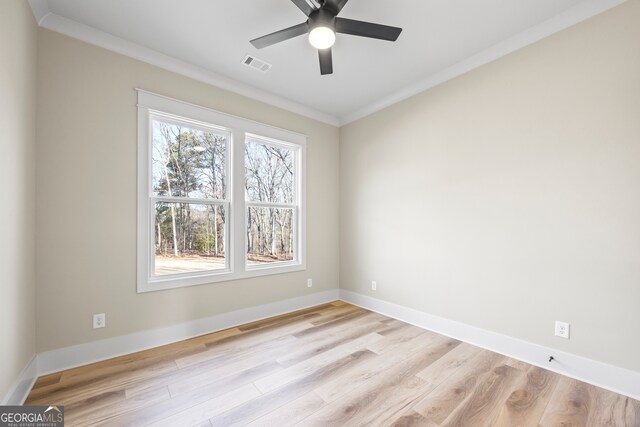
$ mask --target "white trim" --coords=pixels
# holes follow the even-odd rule
[[[51,13],[49,5],[47,0],[28,0],[30,6],[33,14],[38,25],[41,26],[46,17]]]
[[[137,190],[137,293],[215,283],[261,276],[306,270],[306,147],[307,137],[302,134],[264,124],[136,88],[138,113]],[[209,201],[208,203],[224,204],[228,214],[225,235],[225,246],[227,250],[226,265],[223,269],[155,277],[152,236],[154,223],[152,201],[160,198],[151,195],[151,166],[151,117],[167,117],[178,122],[194,123],[203,128],[221,129],[229,133],[231,140],[228,146],[229,156],[227,160],[228,174],[231,178],[226,201]],[[260,142],[282,146],[295,151],[298,188],[296,194],[297,223],[296,242],[296,258],[289,262],[280,262],[258,267],[248,267],[245,262],[245,244],[238,244],[240,240],[244,241],[244,227],[246,223],[246,203],[244,193],[244,170],[244,155],[247,136]],[[198,199],[190,199],[193,203],[198,203]]]
[[[640,373],[549,348],[437,316],[360,294],[340,289],[326,291],[244,309],[157,329],[140,332],[41,353],[34,357],[20,375],[3,400],[1,404],[23,404],[37,377],[180,341],[270,317],[334,301],[339,299],[425,329],[431,330],[516,359],[640,400]],[[553,355],[555,359],[551,364],[547,362],[549,355]]]
[[[125,355],[207,334],[259,320],[334,301],[338,299],[338,290],[335,289],[248,308],[165,327],[92,342],[40,353],[38,357],[38,372],[40,376],[120,356]]]
[[[203,124],[213,124],[214,130],[219,127],[214,125],[221,125],[229,131],[240,128],[247,133],[254,135],[258,135],[276,140],[291,142],[297,144],[306,144],[306,135],[262,123],[241,117],[218,111],[208,107],[202,106],[167,96],[142,89],[136,87],[138,107],[153,110],[161,114],[163,113],[176,116],[181,119],[185,118],[199,121]]]
[[[22,405],[28,396],[38,376],[37,355],[34,355],[11,386],[7,393],[0,403],[2,405]]]
[[[340,289],[340,299],[347,302],[404,322],[496,352],[560,374],[586,382],[602,388],[640,400],[640,373],[536,344],[466,324],[429,314],[421,311],[349,291]],[[549,364],[548,359],[552,354],[555,360]]]
[[[551,35],[556,33],[623,3],[628,0],[587,0],[551,18],[493,46],[432,75],[421,81],[406,87],[359,110],[340,117],[339,126],[343,126],[372,114],[383,109],[427,90],[525,47]]]
[[[43,16],[39,25],[44,28],[57,32],[82,41],[141,61],[164,69],[265,103],[330,125],[337,126],[339,122],[338,118],[310,107],[217,74],[208,70],[123,39],[78,22],[53,13]],[[33,9],[35,14],[37,9]]]
[[[340,117],[336,117],[271,93],[217,74],[208,70],[112,35],[78,22],[50,12],[47,0],[28,0],[38,23],[42,27],[153,65],[262,102],[338,127],[342,126],[369,115],[511,53],[623,3],[628,0],[587,0],[551,18],[437,73],[381,99],[363,108]]]

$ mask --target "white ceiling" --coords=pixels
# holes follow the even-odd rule
[[[231,89],[247,95],[255,88],[257,98],[336,124],[350,121],[512,51],[622,2],[615,0],[350,0],[341,12],[342,17],[402,27],[403,31],[396,43],[339,34],[333,50],[334,75],[320,76],[317,53],[303,36],[260,50],[255,49],[248,40],[302,22],[307,18],[288,0],[29,0],[41,25],[81,38],[94,30],[114,36],[144,48],[150,49],[194,66],[217,77]],[[251,54],[274,65],[268,73],[261,73],[240,64],[245,54]],[[92,28],[72,31],[67,29],[78,22]],[[128,42],[126,51],[136,50]]]

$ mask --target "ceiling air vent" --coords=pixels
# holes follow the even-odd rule
[[[244,65],[262,72],[267,72],[272,66],[272,65],[264,61],[250,55],[246,55],[242,62]]]

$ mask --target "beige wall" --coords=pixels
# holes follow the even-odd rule
[[[37,258],[37,351],[43,351],[172,324],[337,287],[359,292],[470,324],[639,371],[640,238],[640,100],[639,1],[635,0],[447,83],[339,129],[42,29],[38,37]],[[308,271],[144,294],[136,294],[136,129],[135,86],[308,135]],[[0,78],[5,125],[15,135],[2,141],[4,151],[16,154],[1,157],[3,182],[19,183],[5,191],[20,209],[0,211],[2,223],[14,224],[2,254],[2,285],[16,309],[2,312],[2,339],[15,343],[0,378],[5,389],[33,353],[33,258],[32,254],[33,184],[29,164],[33,141],[33,95],[34,27],[31,21],[20,44],[8,37],[0,37],[4,57],[21,57]],[[552,337],[553,321],[557,319],[572,323],[571,341]],[[107,329],[92,330],[91,314],[107,312]],[[26,21],[26,2],[3,2],[2,9],[19,8]],[[0,31],[13,34],[22,20],[8,19]],[[306,277],[314,277],[314,289],[305,288]],[[370,280],[378,281],[378,292],[370,291]]]
[[[497,61],[342,128],[340,152],[341,194],[341,288],[371,296],[640,372],[640,52],[640,1],[634,0]],[[554,320],[570,321],[572,335],[569,341],[553,336]],[[370,281],[377,280],[377,293],[370,290]]]
[[[0,248],[0,399],[4,396],[35,353],[35,211],[35,108],[36,58],[37,27],[27,1],[19,0],[0,1],[0,128],[3,134],[0,140],[0,180],[2,199],[0,203],[0,223],[2,227],[2,241]]]
[[[37,189],[38,352],[168,325],[338,287],[338,153],[338,129],[93,46],[41,29],[39,35]],[[136,87],[308,135],[307,185],[308,191],[307,271],[141,294],[136,292]],[[107,313],[107,328],[92,330],[92,313]],[[306,288],[306,277],[314,278],[314,288]]]

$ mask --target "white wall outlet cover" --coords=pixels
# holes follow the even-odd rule
[[[100,313],[102,314],[94,314],[93,317],[93,328],[104,328],[106,325],[106,317],[105,313]]]
[[[311,278],[310,278],[308,279],[307,280],[307,287],[311,288],[313,286],[313,282]]]
[[[372,281],[371,284],[371,286],[372,290],[376,291],[377,289],[377,283],[376,281]]]
[[[570,324],[565,322],[557,321],[555,323],[555,335],[566,339],[569,339],[570,331]]]

